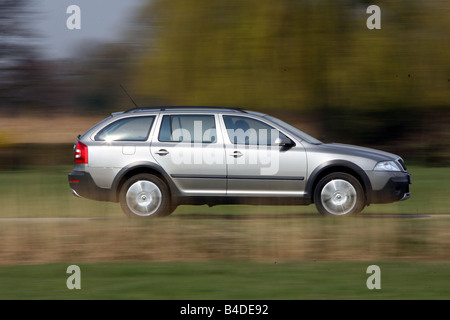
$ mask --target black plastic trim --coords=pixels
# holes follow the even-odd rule
[[[221,205],[233,204],[258,205],[277,205],[281,206],[298,205],[307,205],[311,204],[311,200],[307,198],[301,196],[297,197],[269,196],[241,196],[230,195],[226,196],[184,196],[180,198],[178,204],[197,205],[203,205],[205,204],[210,206]]]
[[[314,188],[317,183],[318,183],[317,179],[325,170],[329,170],[335,168],[343,167],[348,169],[356,173],[363,182],[363,187],[366,192],[366,202],[371,204],[371,195],[372,185],[369,178],[363,169],[351,162],[344,160],[332,160],[324,163],[317,167],[311,174],[308,179],[305,190],[305,195],[308,197],[313,198]],[[338,172],[338,170],[334,172]]]
[[[81,197],[93,200],[102,201],[113,201],[114,195],[111,189],[103,188],[97,186],[91,175],[87,172],[73,170],[68,176],[69,184],[71,189],[75,191]]]
[[[120,184],[125,176],[130,172],[135,170],[144,169],[150,169],[155,171],[159,173],[165,179],[168,184],[172,198],[181,196],[181,193],[170,177],[162,167],[152,162],[147,162],[144,161],[140,162],[133,163],[121,169],[116,176],[112,184],[112,188],[110,188],[114,191],[115,197],[115,201],[118,201],[118,193],[120,186]]]
[[[382,189],[371,192],[371,203],[377,204],[378,203],[389,203],[404,200],[406,194],[409,199],[410,195],[409,185],[411,184],[411,179],[409,174],[405,173],[403,176],[399,177],[398,176],[390,178]]]

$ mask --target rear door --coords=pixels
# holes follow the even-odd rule
[[[226,195],[226,173],[225,154],[222,135],[218,134],[217,125],[218,116],[214,114],[173,113],[162,115],[159,119],[159,131],[153,139],[151,146],[151,154],[159,164],[171,177],[180,190],[187,195]]]

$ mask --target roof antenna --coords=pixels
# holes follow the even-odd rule
[[[123,90],[125,93],[130,99],[136,107],[136,108],[140,108],[138,106],[132,98],[128,93],[124,87],[123,87],[121,83],[120,86]]]

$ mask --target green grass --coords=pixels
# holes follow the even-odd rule
[[[197,263],[133,263],[79,264],[81,271],[81,290],[69,290],[66,286],[66,281],[70,274],[65,273],[69,264],[57,264],[29,266],[0,267],[0,299],[148,299],[152,300],[201,299],[213,300],[220,299],[285,299],[289,300],[308,299],[450,299],[450,263],[404,263],[380,261],[370,262],[312,262],[280,263],[276,264],[249,262],[223,262],[217,261]],[[380,267],[381,289],[368,290],[366,283],[368,278],[367,267],[373,263]]]
[[[0,195],[1,202],[0,213],[0,217],[4,218],[37,217],[86,217],[111,216],[121,214],[120,207],[113,203],[92,201],[85,199],[79,199],[72,195],[68,182],[68,174],[72,169],[69,167],[36,167],[18,171],[0,172]]]
[[[118,204],[79,199],[72,195],[67,181],[67,175],[71,167],[38,167],[26,170],[9,172],[0,172],[0,195],[1,200],[0,217],[116,217],[123,214]],[[424,214],[450,214],[450,198],[447,194],[450,190],[450,168],[431,168],[413,167],[409,169],[413,176],[412,198],[406,201],[391,204],[373,205],[365,209],[363,213]],[[317,214],[315,207],[311,206],[288,206],[284,207],[266,206],[219,206],[211,208],[204,206],[182,206],[177,209],[174,214],[222,214],[226,215],[245,214]]]

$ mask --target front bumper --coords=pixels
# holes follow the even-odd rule
[[[368,175],[372,185],[372,191],[368,194],[370,203],[390,203],[398,201],[403,201],[408,199],[411,197],[411,193],[409,189],[409,185],[413,183],[410,174],[406,172],[372,172],[367,174]]]

